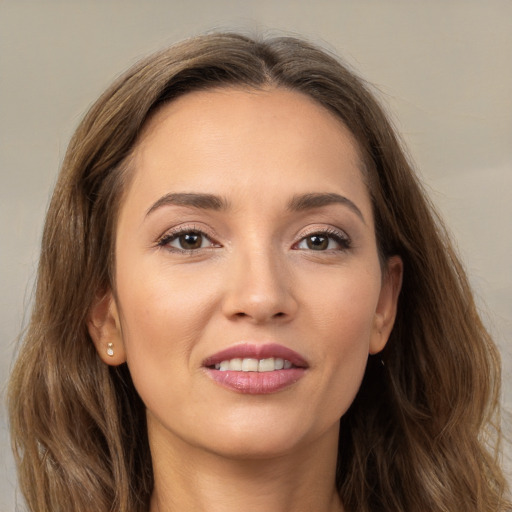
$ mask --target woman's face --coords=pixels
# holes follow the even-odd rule
[[[148,123],[137,146],[132,163],[134,174],[121,206],[116,239],[116,290],[105,317],[105,303],[92,313],[90,328],[101,356],[110,364],[127,362],[134,383],[147,408],[149,438],[158,443],[178,443],[224,455],[261,457],[287,453],[326,437],[337,439],[339,420],[353,400],[363,377],[368,354],[382,349],[392,327],[402,267],[398,257],[390,260],[383,272],[379,263],[370,198],[363,179],[357,147],[349,131],[331,114],[303,94],[282,89],[265,90],[221,89],[191,93],[161,108]],[[113,343],[114,357],[106,356],[106,343]]]

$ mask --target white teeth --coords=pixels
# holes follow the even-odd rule
[[[244,358],[242,361],[242,371],[247,372],[252,371],[250,372],[254,372],[258,371],[258,360],[256,359],[248,358]]]
[[[229,369],[229,361],[222,361],[219,368],[221,371],[225,371]]]
[[[267,372],[272,371],[275,369],[274,358],[269,358],[265,359],[261,359],[259,362],[258,367],[258,371],[261,372]]]
[[[216,370],[225,371],[231,370],[232,371],[255,372],[268,372],[276,370],[287,369],[292,368],[292,364],[290,361],[280,358],[272,358],[260,359],[260,360],[253,358],[236,358],[229,360],[225,360],[214,365]]]
[[[229,361],[229,370],[236,371],[241,371],[242,369],[242,359],[238,358],[236,358]]]

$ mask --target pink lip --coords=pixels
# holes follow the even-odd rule
[[[239,393],[248,394],[267,394],[277,392],[295,383],[305,375],[308,365],[305,359],[296,352],[281,345],[275,344],[256,345],[247,343],[234,346],[208,357],[203,363],[208,376],[223,387]],[[265,359],[270,357],[286,359],[292,363],[293,368],[266,372],[220,371],[215,369],[215,365],[223,361],[238,358],[244,358]]]

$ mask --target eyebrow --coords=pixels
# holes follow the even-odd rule
[[[351,200],[344,196],[334,193],[309,193],[301,195],[295,195],[288,204],[288,209],[292,211],[302,211],[317,208],[334,204],[341,204],[347,207],[351,210],[365,223],[366,223],[363,215],[360,209]]]
[[[181,206],[220,211],[229,209],[229,202],[225,199],[217,195],[202,193],[169,193],[158,199],[147,211],[146,217],[159,208],[168,205]],[[351,210],[365,223],[364,217],[360,209],[348,198],[339,194],[333,193],[309,193],[293,196],[289,202],[287,208],[292,211],[302,211],[317,208],[334,204],[341,204],[348,207]]]
[[[182,206],[220,211],[221,210],[226,210],[229,206],[228,201],[221,197],[212,194],[198,193],[170,193],[163,196],[154,203],[148,210],[146,214],[146,217],[159,208],[166,205]]]

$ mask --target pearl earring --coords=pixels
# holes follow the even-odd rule
[[[113,343],[108,343],[106,352],[108,356],[113,357],[114,355]]]

